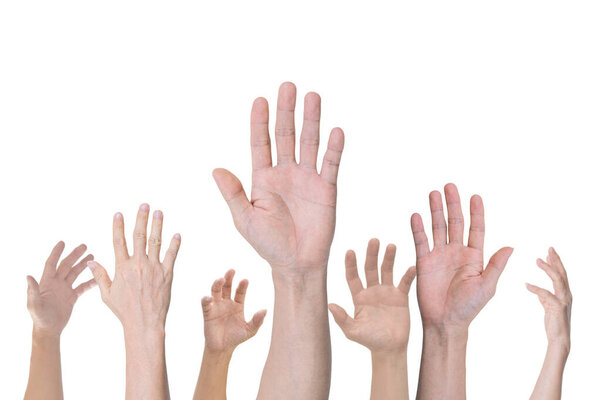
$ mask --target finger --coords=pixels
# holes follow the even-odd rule
[[[375,286],[379,284],[378,267],[378,256],[379,248],[380,244],[378,239],[371,239],[368,244],[366,256],[365,261],[365,275],[367,287]]]
[[[432,231],[434,246],[444,246],[447,242],[447,229],[443,206],[442,197],[439,191],[432,191],[429,196],[430,208],[432,219]]]
[[[343,308],[336,304],[332,303],[328,307],[335,321],[342,330],[347,337],[350,329],[351,325],[354,321],[347,313]]]
[[[211,288],[211,295],[216,303],[222,300],[222,290],[225,283],[225,278],[220,278],[216,280],[215,280]]]
[[[98,285],[103,299],[107,297],[110,287],[112,283],[104,267],[95,261],[90,261],[86,264],[91,271],[93,275],[95,280]]]
[[[493,294],[495,291],[499,278],[503,271],[513,251],[513,249],[509,247],[504,247],[496,252],[490,259],[485,269],[482,274],[482,277],[485,283],[490,289]]]
[[[153,214],[150,236],[148,242],[148,257],[153,260],[158,261],[160,260],[160,256],[162,236],[163,214],[161,210],[156,210]]]
[[[27,300],[28,306],[30,306],[34,304],[38,301],[39,297],[39,285],[37,281],[33,277],[28,275],[26,279],[27,279],[27,285],[28,283],[27,292]]]
[[[226,272],[226,273],[224,277],[225,278],[225,282],[222,289],[222,298],[225,299],[231,299],[231,295],[233,279],[235,274],[235,270],[231,269]]]
[[[269,112],[267,99],[261,98],[257,98],[253,104],[251,114],[251,143],[252,165],[253,170],[255,171],[272,166],[271,147],[268,125],[269,121]]]
[[[543,305],[546,303],[550,303],[556,301],[555,296],[549,291],[532,284],[526,283],[526,286],[527,290],[537,295],[539,300]]]
[[[285,82],[280,87],[277,102],[277,110],[275,128],[275,133],[277,152],[277,164],[291,163],[295,162],[295,129],[294,114],[296,98],[296,88],[294,84],[290,82]]]
[[[226,169],[215,169],[213,172],[213,177],[223,197],[227,203],[233,218],[234,223],[239,232],[245,236],[245,221],[252,209],[252,205],[250,203],[239,179]]]
[[[353,250],[349,250],[346,254],[345,258],[346,274],[346,278],[351,294],[353,297],[360,292],[363,288],[362,283],[358,274],[357,265],[356,255]]]
[[[174,267],[174,265],[181,243],[181,235],[177,232],[172,238],[169,247],[166,252],[164,257],[163,264],[167,270],[172,271]]]
[[[344,133],[341,128],[334,128],[331,132],[329,137],[328,146],[323,159],[320,176],[327,182],[333,185],[337,184],[338,171],[344,146]]]
[[[463,244],[464,228],[464,220],[461,208],[460,199],[457,188],[454,184],[449,183],[444,188],[448,213],[448,237],[450,243],[454,243]]]
[[[387,285],[393,285],[393,269],[396,252],[396,245],[391,244],[386,247],[386,250],[384,256],[381,267],[381,280],[382,284]]]
[[[562,275],[551,265],[538,258],[536,261],[537,266],[545,272],[549,276],[552,281],[554,290],[556,294],[564,294],[565,290],[565,284]]]
[[[56,269],[58,261],[64,249],[65,245],[63,241],[59,241],[54,247],[51,253],[46,261],[43,273],[42,280],[44,276],[52,276],[56,273]]]
[[[93,254],[88,254],[87,256],[83,258],[80,262],[69,271],[65,279],[69,284],[73,284],[73,283],[81,273],[87,266],[87,262],[93,260],[94,258]]]
[[[399,282],[398,288],[408,295],[411,286],[416,276],[416,268],[415,266],[411,266],[405,273],[401,279],[400,284]]]
[[[316,165],[318,153],[320,137],[321,98],[317,93],[311,92],[305,96],[304,105],[304,118],[300,141],[300,165],[305,168],[316,170]]]
[[[239,283],[235,293],[234,300],[235,302],[240,304],[244,304],[246,292],[249,285],[249,281],[246,279],[242,279]]]
[[[75,263],[85,252],[87,248],[85,244],[82,244],[77,247],[68,255],[60,262],[57,271],[57,276],[65,278],[71,269],[71,268]]]
[[[250,337],[254,336],[257,332],[260,327],[263,323],[267,312],[267,310],[261,310],[257,312],[256,312],[253,316],[249,323],[247,323],[247,328],[251,335]]]
[[[417,260],[428,255],[430,251],[427,237],[425,233],[423,223],[420,215],[415,213],[411,217],[411,226],[415,247]]]
[[[547,257],[548,261],[552,266],[556,267],[559,272],[565,279],[566,280],[567,279],[567,275],[566,270],[562,261],[560,257],[556,251],[553,247],[550,247],[548,251],[548,255]]]
[[[137,255],[139,256],[146,255],[147,235],[147,228],[149,213],[149,205],[144,203],[139,208],[136,220],[134,231],[134,256]]]
[[[208,297],[204,297],[201,299],[202,311],[203,309],[203,314],[206,318],[207,315],[210,311],[212,307],[213,301],[213,299],[214,298],[206,296]]]
[[[113,244],[115,255],[115,259],[117,264],[124,260],[128,259],[129,257],[124,230],[124,220],[123,215],[118,211],[113,218]]]
[[[74,292],[77,298],[78,298],[84,293],[90,289],[97,285],[97,284],[94,278],[82,283],[75,288]]]
[[[471,197],[470,204],[470,226],[468,240],[468,246],[482,251],[483,253],[485,230],[485,223],[483,202],[480,196],[475,195]]]

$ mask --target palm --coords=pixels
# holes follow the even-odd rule
[[[304,267],[323,267],[327,262],[335,225],[336,191],[337,173],[343,147],[343,132],[337,128],[332,131],[320,174],[316,168],[319,138],[320,98],[312,92],[306,96],[304,112],[304,125],[300,142],[300,162],[295,161],[295,136],[294,113],[296,91],[292,84],[283,84],[280,89],[275,134],[277,146],[277,166],[272,166],[269,127],[268,105],[265,99],[257,99],[253,106],[251,120],[251,133],[253,176],[251,202],[247,198],[240,181],[227,170],[218,169],[213,172],[218,186],[229,206],[236,226],[240,232],[257,251],[264,258],[274,267],[297,265]]]
[[[58,260],[64,249],[64,242],[59,242],[53,250],[47,262],[39,285],[33,277],[28,276],[28,308],[36,328],[52,334],[60,334],[69,320],[75,303],[79,296],[95,284],[93,279],[81,284],[74,289],[71,285],[85,268],[86,262],[93,259],[92,255],[85,256],[77,265],[72,266],[83,254],[87,248],[83,245],[77,247],[73,252],[63,259],[57,269]]]
[[[441,196],[436,190],[430,194],[430,202],[432,217],[434,247],[431,251],[421,218],[418,214],[414,214],[411,221],[417,256],[417,295],[422,318],[424,324],[435,324],[452,323],[463,327],[468,325],[494,294],[497,282],[512,252],[511,248],[504,248],[495,253],[484,270],[483,265],[484,221],[483,203],[479,196],[473,196],[471,200],[471,226],[469,231],[468,246],[463,245],[464,226],[458,191],[452,183],[445,186],[446,201],[448,210],[448,223],[446,223]]]

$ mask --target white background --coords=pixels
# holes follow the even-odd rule
[[[550,282],[534,263],[553,244],[564,259],[574,295],[572,349],[565,374],[564,399],[598,398],[598,284],[600,269],[594,252],[598,245],[598,146],[600,94],[600,6],[597,1],[452,1],[384,2],[260,1],[244,2],[20,1],[4,0],[0,5],[1,245],[2,249],[0,398],[15,399],[23,395],[28,372],[31,323],[26,308],[26,273],[40,277],[45,258],[56,241],[65,240],[69,249],[83,242],[112,273],[111,217],[115,211],[123,211],[129,236],[136,210],[141,201],[165,211],[165,235],[181,232],[184,241],[176,264],[172,301],[167,323],[167,357],[172,398],[191,399],[203,348],[201,297],[209,293],[210,284],[232,266],[251,282],[247,299],[247,316],[263,307],[271,311],[258,335],[235,350],[229,374],[229,396],[233,399],[254,399],[269,344],[273,297],[269,268],[235,230],[227,208],[210,176],[214,167],[227,167],[250,185],[249,112],[253,98],[266,95],[273,107],[279,83],[289,79],[297,84],[300,97],[312,89],[323,97],[322,133],[340,125],[346,131],[346,146],[340,170],[338,220],[329,269],[329,298],[353,310],[343,271],[343,253],[353,247],[362,259],[369,237],[398,244],[397,267],[403,270],[415,262],[408,217],[420,211],[428,225],[428,192],[452,180],[460,187],[465,211],[470,194],[481,193],[487,212],[486,258],[503,245],[516,247],[495,297],[471,325],[468,353],[468,397],[475,399],[528,398],[540,368],[546,345],[541,305],[523,286],[526,281],[550,287]],[[121,327],[95,289],[79,300],[61,341],[65,395],[66,399],[109,399],[124,397],[124,353]],[[331,319],[333,351],[332,399],[366,399],[370,384],[370,358],[367,349],[347,340]],[[411,396],[416,392],[421,342],[419,312],[412,291],[409,369]]]

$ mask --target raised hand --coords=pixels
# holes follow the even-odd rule
[[[85,268],[88,261],[93,260],[93,255],[89,254],[76,264],[77,260],[86,252],[86,246],[82,244],[76,248],[58,264],[61,255],[66,245],[61,241],[55,246],[46,262],[42,276],[39,283],[31,276],[27,276],[28,287],[27,294],[27,305],[34,324],[34,329],[49,335],[59,336],[66,325],[71,315],[73,307],[77,299],[86,291],[96,285],[94,279],[82,283],[75,288],[72,287],[74,282]]]
[[[27,276],[28,287],[27,292],[27,306],[33,320],[32,348],[28,383],[25,395],[25,400],[56,400],[63,399],[60,348],[60,339],[61,333],[69,320],[76,300],[86,291],[95,285],[94,279],[83,283],[73,289],[73,284],[77,278],[86,267],[86,262],[93,259],[93,255],[87,255],[77,264],[77,260],[86,252],[86,245],[80,245],[59,263],[58,262],[65,246],[63,242],[59,242],[54,248],[46,262],[42,277],[39,283],[31,276]]]
[[[365,263],[365,275],[367,287],[363,287],[358,273],[356,256],[353,251],[348,251],[346,255],[346,279],[351,292],[355,308],[354,318],[350,317],[343,308],[335,304],[330,304],[329,308],[336,322],[348,338],[363,345],[373,352],[378,353],[402,352],[406,350],[408,342],[410,326],[410,319],[408,305],[408,293],[415,275],[415,267],[408,268],[398,286],[394,286],[393,277],[393,268],[396,250],[395,245],[389,245],[386,249],[381,268],[381,283],[378,272],[378,261],[379,243],[378,239],[372,239],[368,245]]]
[[[537,264],[552,280],[554,292],[529,284],[525,285],[529,291],[536,294],[545,311],[545,326],[548,343],[544,364],[531,397],[532,400],[557,400],[561,398],[562,384],[564,368],[570,351],[570,332],[572,297],[566,271],[560,258],[554,249],[550,247],[546,260],[538,259]]]
[[[431,211],[434,247],[431,251],[420,214],[414,214],[411,219],[411,223],[417,255],[417,291],[419,306],[424,326],[447,326],[466,328],[488,301],[493,297],[498,280],[512,252],[512,248],[506,247],[499,250],[491,257],[485,269],[483,253],[484,239],[484,210],[481,197],[474,195],[471,199],[470,205],[471,223],[467,246],[463,244],[464,222],[458,191],[454,184],[449,184],[444,187],[448,212],[448,223],[446,224],[441,194],[434,190],[429,197]]]
[[[240,281],[232,301],[231,295],[232,285],[235,270],[228,270],[224,277],[217,280],[213,283],[211,290],[211,296],[202,298],[202,306],[204,319],[205,351],[231,353],[241,343],[254,336],[264,321],[266,310],[257,311],[249,322],[246,322],[244,315],[244,302],[249,280]]]
[[[272,165],[268,123],[269,119],[268,102],[263,98],[256,99],[253,105],[251,115],[252,183],[251,200],[249,201],[239,180],[227,170],[217,168],[213,174],[216,182],[231,211],[235,225],[241,234],[272,267],[322,268],[326,265],[335,228],[336,188],[337,176],[344,143],[344,136],[341,129],[336,128],[331,131],[320,174],[317,170],[321,105],[320,96],[315,93],[308,93],[305,98],[304,119],[300,141],[300,162],[295,161],[295,130],[294,113],[296,98],[296,87],[291,83],[283,83],[279,91],[275,129],[275,136],[277,151],[277,166]]]
[[[147,227],[149,216],[149,206],[143,203],[139,209],[133,235],[133,256],[128,253],[124,232],[123,216],[118,212],[113,218],[113,240],[115,255],[115,274],[112,282],[103,266],[94,261],[87,264],[100,288],[102,299],[120,320],[124,330],[127,363],[126,368],[126,399],[148,398],[153,399],[168,399],[169,395],[164,346],[166,317],[170,302],[174,263],[180,246],[181,238],[179,234],[174,235],[162,261],[160,259],[162,236],[163,213],[156,210],[153,215],[151,233],[147,239]]]
[[[205,346],[201,368],[193,400],[226,400],[226,391],[228,367],[234,350],[239,344],[254,336],[264,321],[266,310],[262,310],[254,314],[250,321],[246,322],[244,315],[244,302],[248,284],[248,280],[243,280],[239,283],[233,299],[231,299],[232,284],[235,270],[228,270],[224,277],[217,280],[213,283],[210,297],[203,297],[202,302],[204,324]]]

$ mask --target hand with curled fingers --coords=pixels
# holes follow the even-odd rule
[[[213,283],[211,290],[211,296],[202,298],[202,305],[204,320],[204,327],[205,345],[202,364],[195,391],[194,400],[209,400],[226,399],[226,392],[228,368],[233,352],[238,345],[254,336],[264,321],[266,310],[257,311],[249,322],[245,321],[244,310],[244,304],[248,281],[244,279],[239,282],[233,300],[231,296],[233,279],[235,270],[228,270],[224,277],[217,280]]]
[[[371,351],[372,366],[371,400],[393,399],[408,399],[407,354],[406,356],[410,327],[410,318],[408,304],[408,294],[415,275],[415,267],[407,269],[398,286],[394,286],[393,269],[396,250],[395,245],[389,245],[386,249],[381,268],[381,282],[378,273],[379,240],[373,238],[368,244],[365,266],[366,289],[362,284],[358,273],[356,255],[352,250],[346,253],[346,278],[355,305],[354,318],[350,317],[343,308],[335,304],[330,304],[329,309],[347,338],[363,345]]]
[[[85,252],[87,247],[83,244],[77,247],[59,263],[65,244],[61,241],[55,246],[47,260],[39,283],[31,276],[27,276],[27,306],[33,321],[32,345],[29,378],[24,398],[28,400],[35,400],[39,399],[50,400],[63,398],[60,347],[60,338],[62,332],[69,320],[75,303],[82,294],[96,284],[92,279],[73,288],[73,284],[85,268],[88,261],[94,258],[90,253],[78,262]]]
[[[255,99],[251,114],[252,184],[251,196],[249,200],[239,180],[230,172],[224,169],[216,169],[213,174],[215,180],[231,211],[235,225],[241,234],[272,267],[296,267],[301,271],[307,269],[321,269],[326,267],[334,232],[337,189],[336,185],[339,165],[344,143],[344,133],[337,127],[331,131],[320,174],[317,169],[321,107],[321,99],[317,93],[307,93],[304,104],[304,120],[300,141],[300,161],[296,161],[296,141],[294,115],[296,99],[296,87],[288,82],[281,85],[278,96],[275,135],[277,151],[277,166],[272,166],[269,130],[269,113],[267,100],[263,98]]]
[[[115,256],[115,274],[112,281],[109,277],[107,271],[96,261],[87,263],[100,289],[103,301],[119,319],[124,329],[126,356],[126,399],[168,399],[169,395],[164,346],[166,317],[170,302],[174,263],[180,246],[181,238],[179,234],[174,235],[162,261],[160,260],[163,218],[162,211],[155,211],[153,215],[150,237],[146,238],[150,207],[143,203],[139,208],[133,235],[133,255],[128,253],[124,232],[124,217],[118,212],[113,218],[113,240]]]
[[[554,294],[550,291],[531,284],[526,284],[528,290],[537,296],[545,311],[545,328],[548,341],[548,345],[543,366],[530,399],[549,400],[557,400],[561,398],[563,373],[570,350],[571,342],[570,337],[571,317],[572,297],[566,271],[561,259],[553,247],[550,247],[546,260],[538,259],[536,264],[552,279]]]

